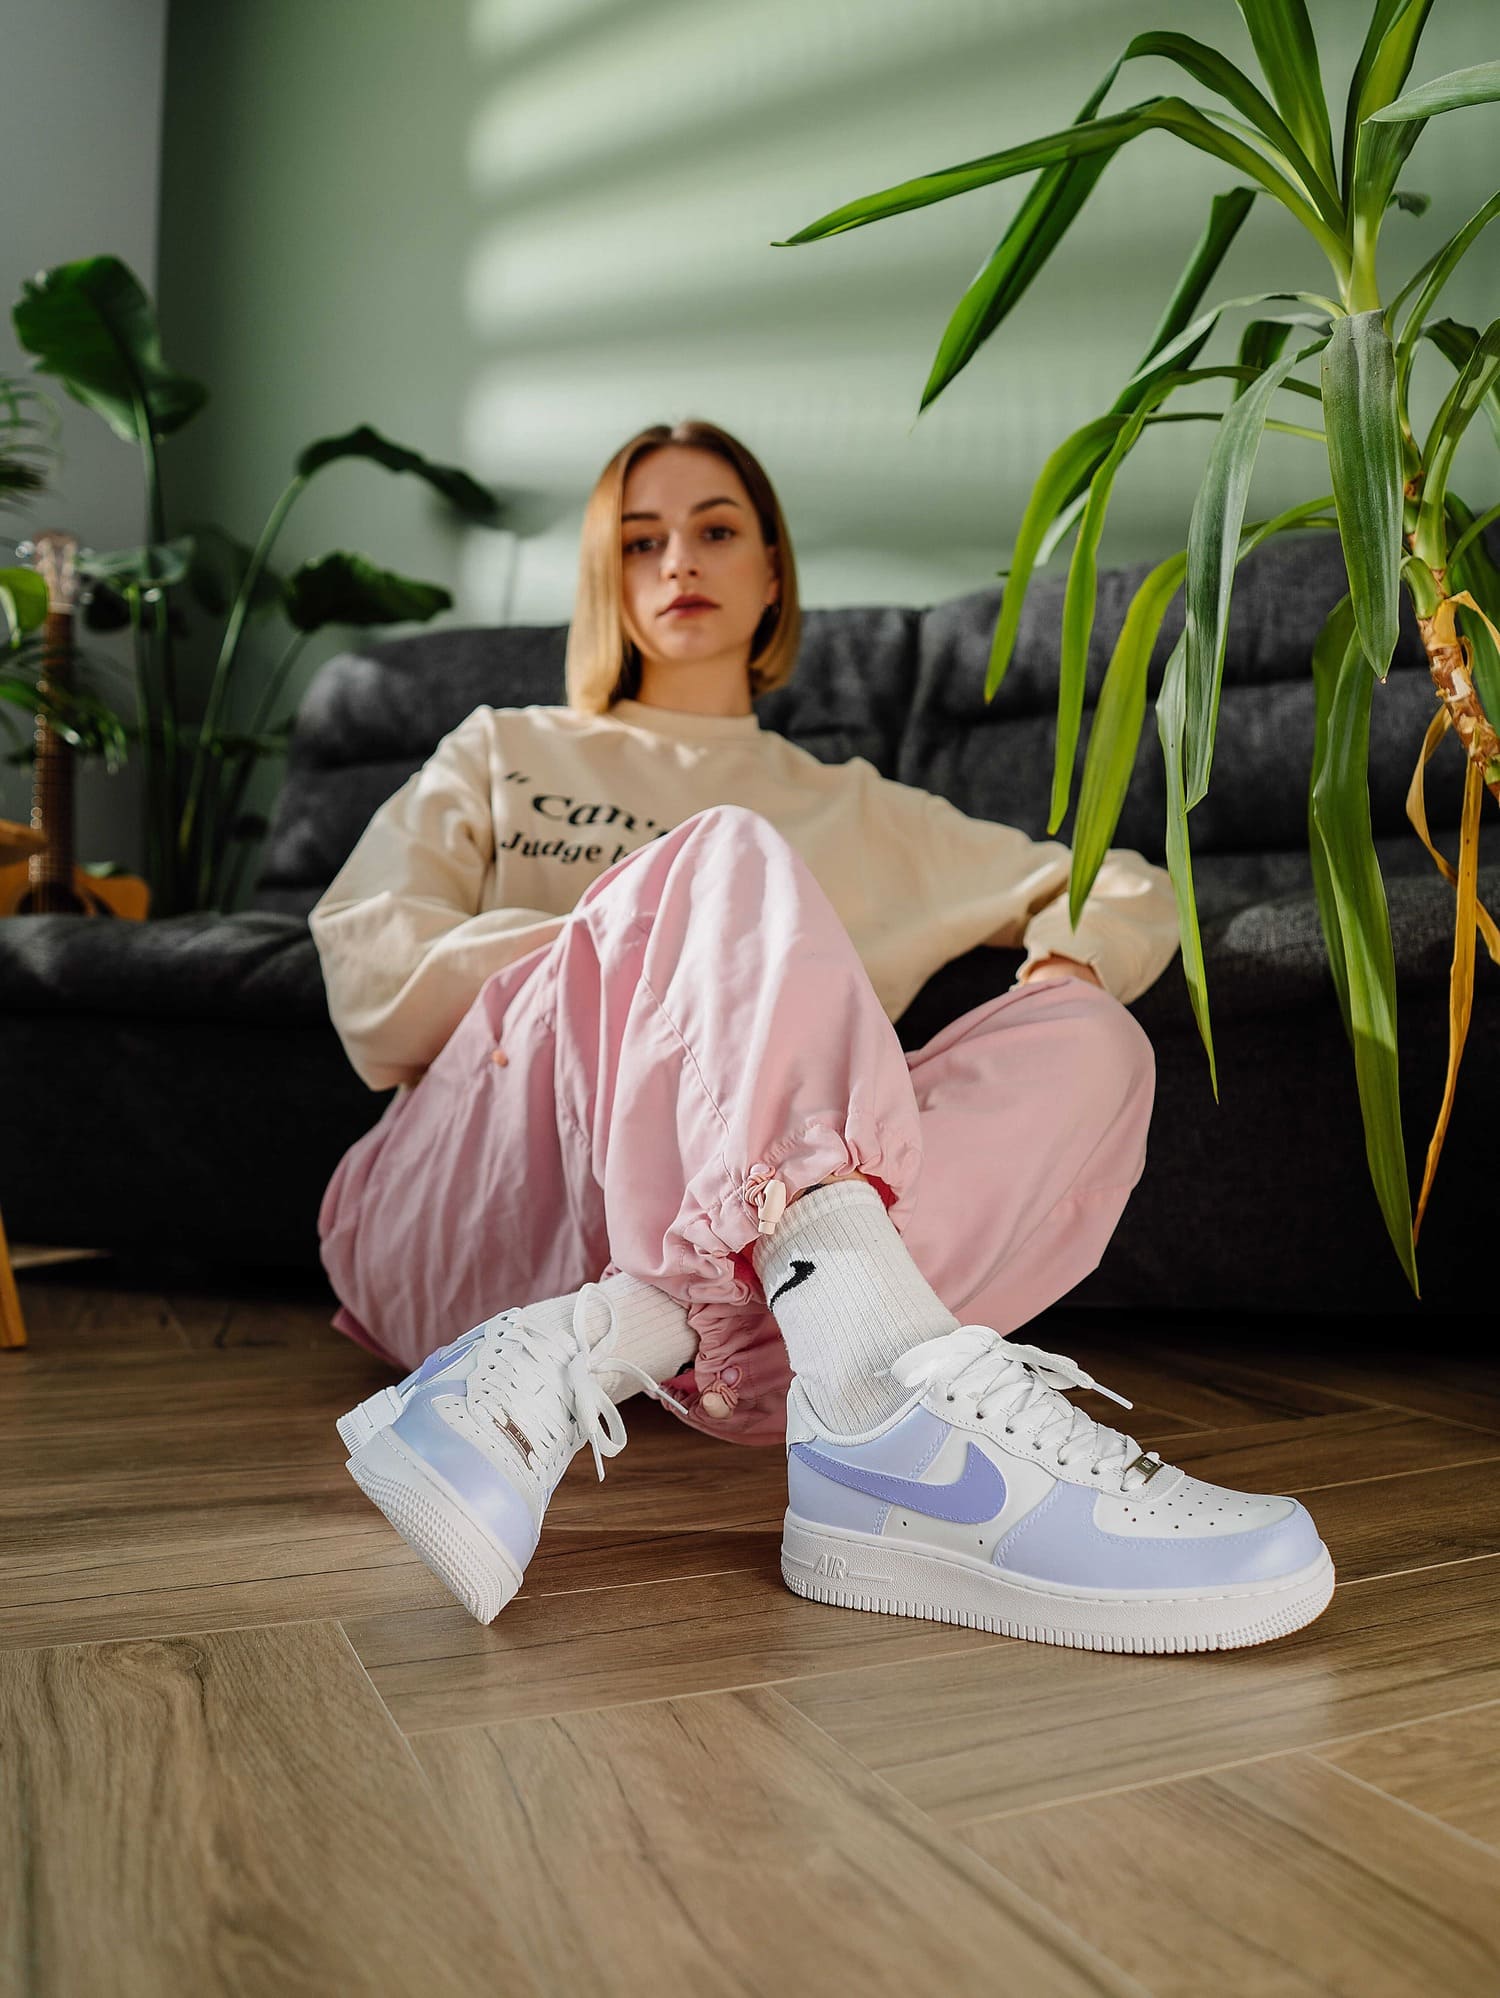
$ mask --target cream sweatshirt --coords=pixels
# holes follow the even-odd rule
[[[1110,849],[1073,931],[1067,917],[1068,846],[963,812],[942,796],[886,778],[864,757],[829,765],[750,715],[713,717],[620,699],[601,717],[560,706],[479,707],[440,741],[430,758],[378,810],[308,918],[324,976],[331,1019],[355,1071],[373,1091],[416,1084],[493,972],[558,936],[585,887],[622,857],[712,804],[737,804],[759,811],[803,857],[848,931],[886,1013],[894,1022],[937,968],[979,944],[1023,946],[1026,966],[1054,951],[1093,965],[1107,990],[1126,1003],[1156,981],[1179,945],[1174,899],[1167,874],[1130,849]]]

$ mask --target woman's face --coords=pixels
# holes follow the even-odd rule
[[[736,470],[717,454],[690,446],[670,445],[657,448],[633,465],[627,477],[622,508],[621,539],[624,600],[635,630],[642,635],[642,696],[661,698],[690,680],[704,691],[711,676],[729,676],[744,688],[751,641],[767,606],[777,600],[779,587],[773,555],[764,542],[755,508]],[[680,595],[707,598],[709,607],[694,611],[674,611],[669,608]]]

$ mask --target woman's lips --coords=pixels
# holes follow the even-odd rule
[[[695,603],[691,604],[669,607],[667,614],[672,615],[690,615],[704,612],[716,607],[706,603]]]

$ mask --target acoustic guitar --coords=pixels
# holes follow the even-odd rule
[[[35,718],[35,749],[30,839],[19,840],[12,821],[12,838],[0,844],[0,915],[71,913],[145,920],[151,903],[149,883],[129,873],[97,874],[74,863],[74,751],[38,713]],[[34,564],[48,586],[48,611],[44,629],[44,667],[41,686],[53,692],[72,688],[73,618],[78,595],[76,538],[54,530],[36,535]],[[10,858],[22,845],[34,848],[23,859]]]

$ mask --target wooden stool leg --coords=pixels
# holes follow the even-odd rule
[[[14,1276],[2,1217],[0,1217],[0,1349],[26,1347],[28,1340],[19,1295]]]

